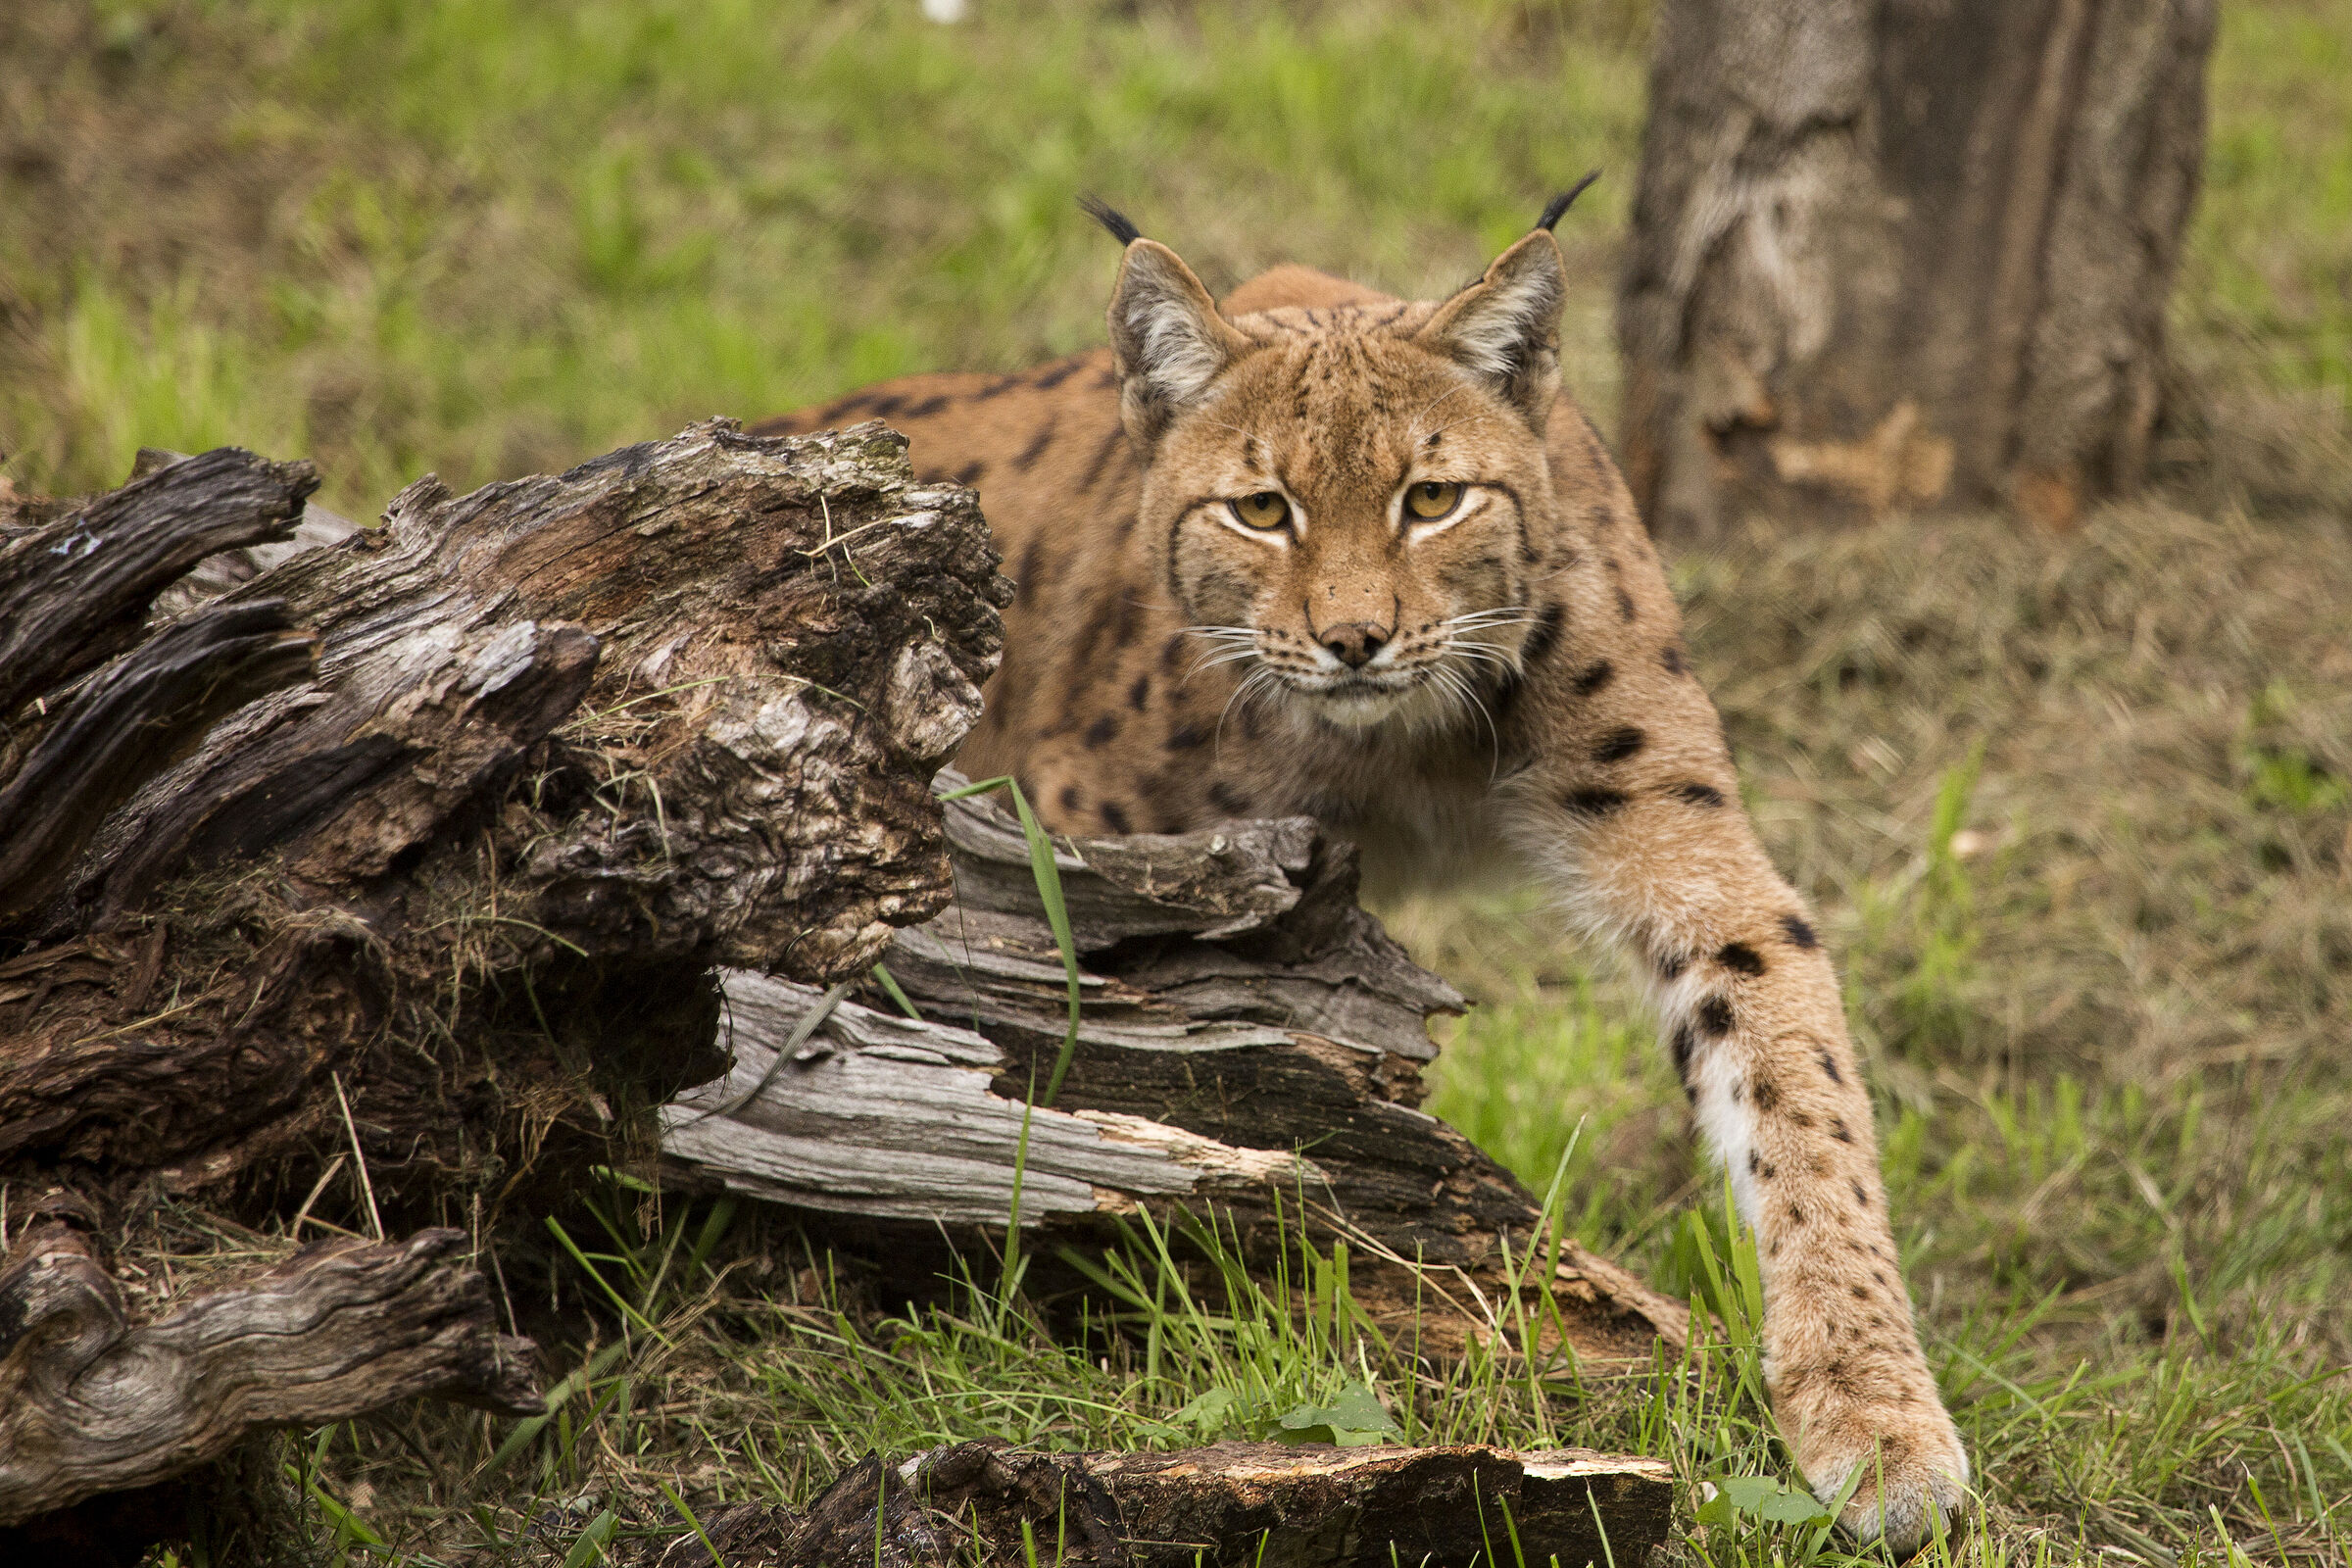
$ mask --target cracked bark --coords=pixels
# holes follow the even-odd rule
[[[39,1519],[98,1494],[134,1493],[220,1457],[257,1427],[318,1427],[411,1397],[441,1396],[512,1416],[540,1413],[531,1342],[498,1333],[489,1291],[468,1260],[464,1232],[428,1228],[401,1243],[331,1242],[302,1250],[278,1265],[231,1285],[192,1294],[151,1321],[132,1323],[108,1266],[93,1210],[52,1197],[19,1232],[0,1268],[0,1550],[89,1547],[102,1519]]]
[[[893,932],[945,902],[948,863],[928,775],[960,739],[998,652],[994,557],[968,491],[914,485],[899,438],[876,427],[797,442],[750,439],[722,421],[544,477],[454,496],[429,477],[393,499],[384,525],[289,558],[220,598],[159,623],[109,663],[13,640],[0,688],[22,693],[0,805],[0,1173],[95,1182],[119,1193],[139,1180],[258,1209],[310,1178],[344,1140],[332,1085],[345,1088],[380,1199],[397,1209],[512,1177],[525,1129],[492,1086],[499,1070],[542,1086],[532,1116],[604,1137],[602,1103],[622,1093],[655,1099],[714,1070],[715,963],[826,980],[864,969]],[[284,537],[310,474],[219,453],[168,466],[81,512],[12,539],[0,591],[120,645],[167,579],[228,542]],[[173,540],[116,542],[125,515]],[[116,548],[139,569],[88,570]]]
[[[2065,527],[2087,502],[2139,485],[2161,407],[2164,305],[2198,185],[2204,131],[2204,68],[2215,28],[2212,0],[1989,0],[1734,4],[1726,0],[1667,0],[1658,17],[1648,123],[1618,315],[1627,474],[1653,533],[1681,544],[1711,540],[1746,512],[1872,517],[1897,510],[2008,505],[2041,525]]]

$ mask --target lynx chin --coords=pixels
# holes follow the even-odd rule
[[[1017,375],[931,374],[898,380],[759,427],[771,435],[880,417],[907,434],[918,473],[976,486],[1020,594],[1007,615],[1007,653],[956,765],[974,777],[1012,772],[1056,831],[1181,831],[1231,816],[1309,814],[1362,846],[1368,877],[1395,886],[1503,858],[1552,890],[1562,924],[1614,940],[1645,978],[1698,1130],[1728,1175],[1762,1253],[1766,1378],[1783,1432],[1808,1483],[1825,1501],[1863,1471],[1841,1524],[1907,1551],[1959,1511],[1969,1464],[1919,1345],[1890,1229],[1869,1101],[1845,1028],[1838,978],[1806,907],[1765,857],[1742,808],[1719,721],[1685,654],[1677,607],[1625,484],[1590,421],[1560,387],[1557,343],[1565,266],[1552,233],[1565,198],[1472,283],[1442,301],[1405,302],[1300,267],[1275,268],[1216,302],[1180,258],[1105,207],[1092,210],[1125,248],[1107,314],[1109,346]]]

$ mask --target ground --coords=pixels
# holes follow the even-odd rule
[[[1644,4],[989,5],[945,27],[905,4],[213,0],[151,8],[29,2],[0,19],[0,476],[54,492],[119,481],[139,444],[315,456],[331,505],[363,516],[427,467],[459,486],[559,465],[719,411],[753,417],[914,368],[1006,368],[1096,341],[1114,252],[1072,204],[1098,189],[1226,285],[1276,260],[1302,260],[1404,292],[1458,283],[1587,167],[1605,174],[1562,230],[1577,271],[1565,372],[1606,427],[1615,403],[1608,297],[1640,133]],[[1747,795],[1777,858],[1825,912],[1878,1093],[1890,1186],[1932,1356],[1978,1459],[1984,1503],[1970,1561],[2341,1561],[2352,1544],[2351,1082],[2342,1063],[2352,982],[2352,4],[2252,0],[2223,10],[2207,188],[2172,311],[2179,360],[2157,491],[2053,540],[1992,515],[1819,535],[1768,525],[1673,566],[1697,668],[1721,700]],[[1330,1314],[1304,1320],[1264,1301],[1211,1320],[1157,1298],[1150,1245],[1135,1253],[1136,1333],[1081,1354],[991,1289],[897,1319],[745,1215],[651,1204],[620,1189],[547,1288],[605,1313],[553,1420],[514,1427],[429,1411],[324,1430],[289,1451],[318,1538],[358,1562],[503,1541],[512,1561],[590,1561],[589,1541],[746,1495],[800,1500],[848,1457],[956,1437],[1147,1445],[1248,1432],[1368,1377],[1408,1437],[1584,1442],[1670,1455],[1690,1478],[1787,1473],[1762,1422],[1721,1198],[1686,1150],[1681,1100],[1624,988],[1506,892],[1388,911],[1421,955],[1483,1001],[1449,1042],[1434,1105],[1560,1200],[1572,1232],[1725,1313],[1700,1377],[1536,1387],[1475,1364],[1422,1387]],[[1818,1531],[1740,1516],[1679,1541],[1677,1561],[1834,1560]],[[187,1245],[251,1246],[199,1215],[164,1216]],[[537,1496],[534,1519],[474,1504]]]

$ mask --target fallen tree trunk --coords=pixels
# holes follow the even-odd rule
[[[0,524],[0,1245],[16,1244],[0,1280],[0,1521],[18,1544],[80,1541],[78,1520],[147,1517],[124,1494],[218,1456],[256,1428],[326,1422],[428,1393],[518,1413],[536,1408],[529,1342],[498,1334],[463,1232],[410,1227],[564,1191],[587,1159],[622,1160],[649,1136],[642,1108],[716,1070],[717,963],[825,980],[864,970],[894,929],[945,902],[949,865],[928,780],[969,727],[997,655],[1004,583],[969,491],[914,485],[901,439],[875,425],[797,442],[751,438],[720,420],[571,469],[456,497],[429,477],[395,498],[379,530],[305,514],[312,470],[232,451],[145,459],[134,482],[82,508],[16,508]],[[303,1250],[275,1268],[130,1311],[106,1260],[113,1221],[164,1192],[265,1225],[331,1216],[375,1236]]]
[[[844,1474],[800,1516],[755,1503],[712,1514],[704,1527],[723,1568],[826,1568],[854,1562],[884,1568],[1012,1568],[1046,1558],[1098,1568],[1193,1568],[1197,1564],[1248,1563],[1259,1568],[1388,1568],[1396,1562],[1455,1568],[1518,1561],[1566,1567],[1643,1562],[1666,1539],[1675,1488],[1664,1462],[1569,1448],[1522,1453],[1483,1446],[1342,1448],[1237,1442],[1173,1452],[1051,1454],[968,1442],[926,1451],[889,1467],[873,1456]],[[691,1535],[641,1548],[636,1561],[650,1568],[711,1563],[711,1552]]]
[[[1547,1311],[1539,1307],[1549,1239],[1534,1196],[1452,1128],[1419,1110],[1422,1069],[1437,1055],[1425,1020],[1464,1005],[1450,986],[1416,966],[1355,903],[1354,852],[1303,819],[1236,822],[1190,834],[1059,841],[1055,864],[1083,972],[1077,1041],[1056,1099],[1038,1106],[1068,1037],[1067,978],[1016,819],[985,797],[947,806],[958,898],[935,919],[897,933],[883,956],[891,978],[923,1016],[906,1017],[873,986],[858,1001],[741,970],[722,974],[733,1070],[664,1107],[663,1166],[679,1186],[724,1189],[794,1206],[824,1232],[878,1252],[920,1259],[922,1240],[942,1230],[1003,1229],[1017,1208],[1021,1227],[1055,1244],[1097,1245],[1137,1211],[1209,1213],[1248,1256],[1262,1262],[1300,1243],[1352,1248],[1356,1296],[1376,1319],[1440,1353],[1525,1317],[1584,1360],[1647,1359],[1658,1337],[1680,1343],[1686,1310],[1571,1241],[1558,1241]]]
[[[994,558],[968,491],[913,487],[899,439],[875,428],[797,443],[751,439],[721,422],[543,478],[454,497],[428,477],[393,500],[385,526],[302,555],[172,622],[75,687],[58,687],[92,666],[39,642],[0,668],[0,690],[24,694],[0,807],[0,1173],[87,1180],[120,1192],[141,1178],[263,1210],[356,1138],[379,1203],[403,1210],[481,1188],[556,1120],[600,1125],[614,1095],[661,1096],[714,1069],[712,964],[743,964],[823,981],[865,968],[894,928],[945,901],[948,864],[927,778],[967,729],[997,651]],[[102,601],[79,619],[119,628],[163,582],[236,533],[212,526],[153,569],[102,526],[126,515],[151,532],[245,507],[248,538],[281,533],[312,479],[235,454],[216,454],[165,467],[91,508],[10,542],[18,597]],[[490,1083],[498,1069],[533,1086],[535,1127],[523,1129]],[[138,575],[24,569],[112,553],[137,560]]]

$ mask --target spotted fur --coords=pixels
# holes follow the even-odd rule
[[[1503,858],[1550,884],[1569,922],[1618,941],[1639,957],[1698,1128],[1726,1168],[1763,1257],[1766,1377],[1798,1466],[1825,1499],[1863,1467],[1844,1524],[1907,1548],[1959,1506],[1968,1463],[1920,1348],[1895,1258],[1867,1098],[1844,1026],[1837,975],[1798,898],[1767,861],[1743,810],[1715,710],[1688,666],[1677,607],[1616,466],[1557,380],[1557,318],[1566,287],[1558,245],[1540,227],[1451,298],[1410,304],[1297,267],[1263,273],[1218,306],[1171,250],[1130,238],[1108,314],[1111,346],[1016,376],[927,374],[762,425],[770,434],[880,417],[906,431],[918,472],[975,484],[1020,593],[1007,616],[1007,653],[958,764],[973,777],[1011,772],[1057,831],[1177,831],[1234,815],[1310,814],[1359,843],[1375,882],[1429,881]],[[1407,516],[1402,498],[1419,484],[1462,486],[1454,511],[1432,522]],[[1283,529],[1251,527],[1233,503],[1272,493],[1288,504]]]

